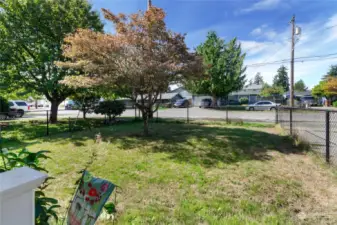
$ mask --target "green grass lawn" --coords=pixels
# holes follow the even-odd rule
[[[337,200],[332,197],[337,195],[335,177],[331,170],[318,165],[314,158],[294,145],[293,141],[287,137],[280,135],[278,130],[270,125],[244,123],[228,125],[218,121],[200,121],[190,124],[166,120],[159,123],[151,123],[151,137],[142,137],[142,123],[128,123],[72,133],[66,133],[38,139],[34,138],[17,143],[16,147],[25,145],[30,150],[50,150],[51,159],[41,162],[50,171],[50,175],[56,178],[48,189],[48,195],[59,199],[64,211],[74,191],[75,182],[81,175],[77,173],[93,160],[88,169],[93,175],[108,179],[124,189],[117,196],[117,224],[270,224],[337,224],[337,217],[335,213]],[[93,139],[98,132],[102,134],[103,142],[97,145]],[[112,224],[111,221],[100,221],[99,224]],[[10,138],[10,133],[4,133],[5,137]],[[8,147],[15,142],[7,142]]]

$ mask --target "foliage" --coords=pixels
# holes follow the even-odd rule
[[[332,107],[337,107],[337,101],[334,101],[332,105],[334,106]]]
[[[111,101],[110,100],[106,101],[100,102],[98,106],[94,110],[96,114],[100,114],[107,115],[109,118],[109,122],[110,122],[117,116],[121,115],[126,109],[125,104],[121,101]]]
[[[36,0],[32,1],[28,0],[14,0],[10,1],[0,1],[0,70],[2,77],[7,79],[0,81],[6,84],[12,89],[25,87],[26,91],[33,91],[40,95],[44,95],[51,103],[51,122],[57,122],[57,110],[60,103],[73,93],[72,89],[58,82],[70,74],[73,75],[79,73],[75,69],[69,70],[62,68],[58,68],[53,61],[63,61],[68,60],[62,56],[62,48],[63,40],[66,34],[74,32],[79,28],[88,28],[97,31],[103,31],[103,25],[100,21],[99,16],[96,12],[91,11],[91,5],[85,0]]]
[[[298,81],[294,84],[294,90],[296,91],[303,92],[307,90],[308,89],[305,84],[303,80],[302,79]]]
[[[247,97],[243,97],[239,99],[240,104],[248,104],[249,103],[249,99]]]
[[[86,114],[94,112],[95,108],[99,103],[100,99],[100,97],[95,91],[87,89],[81,89],[83,90],[78,90],[77,89],[76,94],[73,95],[72,98],[74,101],[76,107],[80,109],[79,110],[83,112],[83,118],[86,119]]]
[[[172,83],[182,83],[185,79],[196,77],[202,72],[201,63],[197,56],[188,52],[184,39],[184,35],[178,34],[168,30],[164,21],[165,17],[165,12],[161,9],[155,7],[151,7],[145,12],[141,12],[127,16],[123,14],[115,15],[108,10],[102,8],[105,18],[114,24],[116,28],[116,34],[107,34],[99,33],[86,29],[79,29],[74,35],[70,35],[65,39],[68,44],[64,46],[64,56],[72,59],[73,63],[64,63],[60,62],[59,65],[66,68],[79,68],[83,70],[85,76],[77,77],[69,77],[65,79],[65,83],[71,86],[91,87],[95,86],[120,89],[124,96],[136,102],[136,106],[142,113],[144,124],[144,134],[148,134],[148,121],[149,117],[157,108],[153,107],[159,98],[161,93],[166,92],[168,86]]]
[[[17,168],[26,166],[39,171],[48,172],[46,169],[40,166],[40,160],[49,158],[46,154],[50,151],[39,151],[35,153],[31,152],[30,153],[27,149],[23,149],[17,153],[10,152],[6,149],[2,149],[0,152],[0,156],[2,159],[2,164],[0,164],[0,172],[4,172]],[[48,221],[53,217],[57,222],[58,218],[55,210],[60,207],[57,200],[53,198],[46,197],[44,191],[48,187],[50,178],[50,176],[38,189],[35,193],[35,225],[44,225],[49,224]]]
[[[261,91],[260,95],[264,97],[269,97],[273,96],[273,97],[281,95],[284,93],[284,88],[281,86],[271,86],[268,84],[264,84],[263,89]]]
[[[282,87],[285,92],[288,91],[289,91],[289,79],[287,69],[286,67],[282,65],[277,71],[277,73],[274,78],[273,82],[273,86],[280,87]]]
[[[198,55],[202,56],[206,74],[203,78],[195,81],[187,82],[189,83],[185,86],[194,93],[199,94],[207,94],[213,97],[212,103],[214,108],[216,106],[218,97],[228,96],[229,93],[239,90],[245,85],[245,75],[246,67],[243,66],[243,62],[245,57],[241,50],[241,45],[238,43],[236,38],[232,39],[229,43],[225,43],[225,41],[219,37],[213,31],[208,33],[207,39],[205,42],[198,46],[196,50]]]
[[[8,112],[9,110],[9,104],[7,99],[3,97],[0,96],[0,112]]]
[[[328,77],[328,78],[324,84],[323,86],[322,84],[323,93],[327,96],[336,96],[337,94],[337,77]]]
[[[312,95],[316,97],[328,97],[324,91],[324,87],[326,83],[326,81],[320,81],[320,82],[318,85],[314,86],[313,90],[312,88]]]
[[[329,77],[337,77],[337,65],[331,65],[329,69],[329,70],[326,75],[323,76],[322,80],[328,80]]]
[[[262,76],[260,72],[259,72],[255,75],[254,79],[253,84],[260,85],[264,84],[263,76]]]

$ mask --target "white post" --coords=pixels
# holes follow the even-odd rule
[[[35,189],[42,184],[47,177],[47,175],[38,171],[26,167],[22,167],[6,172],[0,174],[0,225],[35,225]]]

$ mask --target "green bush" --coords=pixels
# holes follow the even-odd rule
[[[333,103],[333,107],[337,107],[337,101],[336,101],[334,102]]]
[[[4,98],[0,96],[0,112],[8,112],[9,110],[9,104],[7,100],[7,99]]]
[[[248,104],[249,102],[248,98],[244,97],[239,99],[240,104]]]
[[[105,102],[100,102],[98,106],[96,107],[94,111],[96,114],[100,114],[107,115],[109,119],[109,123],[110,122],[117,116],[121,115],[126,109],[125,105],[123,102],[119,101],[103,101]]]

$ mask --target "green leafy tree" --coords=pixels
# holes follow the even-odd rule
[[[76,94],[73,95],[72,99],[74,100],[75,104],[83,114],[83,119],[86,119],[86,114],[94,112],[95,108],[99,103],[101,97],[100,97],[98,93],[92,90],[84,89],[82,90],[78,90],[77,89]]]
[[[254,79],[253,84],[260,85],[264,84],[264,81],[262,76],[260,72],[259,72],[255,75]]]
[[[326,83],[326,81],[320,81],[320,83],[315,86],[314,87],[312,90],[312,95],[319,98],[320,97],[328,97],[324,91],[324,87]]]
[[[305,84],[303,80],[301,80],[297,81],[294,85],[294,90],[297,91],[302,92],[307,90],[308,89]]]
[[[284,88],[281,86],[274,86],[274,85],[272,86],[266,83],[265,83],[262,90],[261,91],[260,95],[264,97],[273,97],[275,102],[275,98],[278,96],[282,96],[280,95],[284,94]]]
[[[285,91],[289,91],[289,79],[287,69],[286,67],[282,65],[277,71],[277,73],[274,78],[273,82],[273,86],[279,87],[283,87],[284,92]]]
[[[245,55],[241,50],[241,45],[238,43],[236,38],[232,39],[229,43],[225,43],[225,41],[219,37],[214,31],[208,33],[207,39],[205,42],[198,46],[196,50],[197,54],[203,57],[203,62],[206,68],[205,70],[205,74],[201,79],[188,82],[186,86],[190,91],[196,94],[208,94],[213,97],[212,106],[217,107],[217,99],[220,97],[228,96],[229,93],[242,89],[246,81],[245,80],[246,76],[244,74],[247,68],[243,66]]]
[[[329,77],[337,77],[337,65],[331,65],[329,69],[329,70],[326,75],[323,76],[322,80],[328,80]]]
[[[53,123],[57,122],[57,113],[59,104],[74,92],[72,89],[60,83],[66,76],[79,74],[76,69],[67,69],[58,67],[53,63],[56,61],[65,61],[68,59],[63,56],[61,47],[64,43],[64,39],[67,34],[75,32],[79,28],[86,28],[98,31],[102,31],[103,27],[98,14],[91,10],[91,5],[85,0],[0,0],[0,72],[10,85],[12,87],[20,88],[24,87],[33,90],[37,93],[46,97],[51,103],[51,110],[50,121]]]

